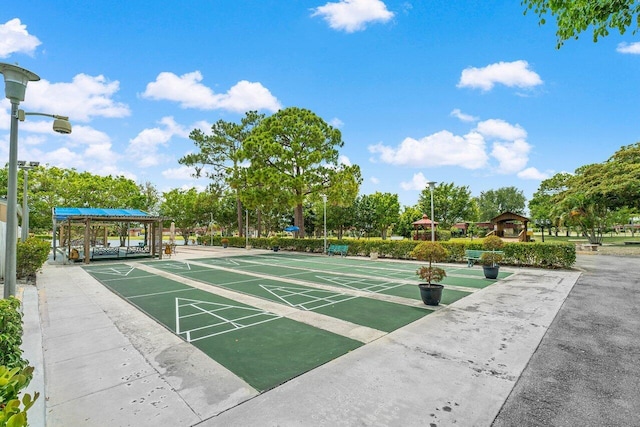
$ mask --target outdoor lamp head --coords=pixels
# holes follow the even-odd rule
[[[34,73],[30,71],[12,64],[0,63],[0,73],[3,74],[5,82],[5,94],[8,99],[19,102],[24,101],[27,84],[30,81],[36,81],[40,80],[40,77]]]
[[[72,132],[72,128],[71,124],[68,120],[60,118],[56,118],[54,121],[53,126],[53,130],[56,132],[63,134],[69,134]]]

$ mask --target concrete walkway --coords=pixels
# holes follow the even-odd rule
[[[25,334],[25,344],[41,341],[43,350],[45,408],[47,426],[129,426],[184,425],[218,426],[275,425],[283,426],[336,425],[460,425],[489,426],[497,415],[579,276],[577,271],[516,270],[512,276],[288,382],[261,395],[240,379],[105,288],[77,266],[46,265],[38,279],[37,291],[32,287],[24,293],[37,297],[24,298],[25,314],[39,311],[40,327]],[[229,255],[231,251],[211,248],[183,249],[176,258]],[[31,425],[44,425],[31,415]],[[35,355],[25,354],[29,360],[36,361]]]

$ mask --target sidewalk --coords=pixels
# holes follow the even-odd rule
[[[221,366],[106,289],[77,266],[46,265],[38,279],[37,298],[24,298],[25,314],[39,311],[43,344],[47,426],[113,426],[198,425],[207,426],[288,425],[465,425],[490,426],[581,273],[573,271],[516,270],[512,276],[379,339],[261,395]],[[202,249],[201,256],[228,255],[230,250]],[[174,258],[196,258],[196,248],[176,254]],[[37,332],[30,328],[24,342],[38,342]],[[36,419],[30,416],[31,425],[37,426]]]

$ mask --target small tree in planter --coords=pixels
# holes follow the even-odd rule
[[[497,236],[492,235],[485,238],[483,242],[483,248],[487,251],[491,251],[482,254],[480,260],[482,264],[485,277],[489,279],[496,279],[499,272],[499,263],[503,258],[502,252],[496,252],[496,250],[500,249],[504,246],[504,242]]]
[[[418,244],[411,253],[412,256],[421,261],[428,261],[428,266],[421,267],[415,273],[428,283],[419,283],[421,298],[426,305],[438,305],[442,295],[443,285],[437,283],[446,277],[446,271],[441,268],[433,266],[432,263],[444,261],[447,256],[447,252],[441,244],[437,242],[431,242],[427,241]]]
[[[222,238],[221,241],[223,248],[227,248],[229,243],[229,239],[225,238]]]

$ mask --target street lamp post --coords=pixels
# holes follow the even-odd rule
[[[324,252],[322,253],[326,254],[327,252],[327,237],[326,218],[327,214],[326,213],[326,208],[327,198],[326,194],[322,194],[322,197],[324,205],[323,215],[324,235]]]
[[[22,230],[21,239],[23,243],[27,240],[29,233],[29,219],[28,196],[28,171],[38,166],[40,162],[18,161],[18,167],[23,170],[23,203],[22,226]]]
[[[431,203],[430,202],[431,208],[431,241],[434,242],[435,240],[434,216],[434,190],[436,182],[431,181],[426,184],[428,185],[430,189]]]
[[[8,177],[7,194],[7,211],[5,249],[4,280],[4,299],[15,295],[16,283],[17,219],[17,163],[18,141],[18,120],[24,120],[25,115],[47,115],[42,113],[26,113],[19,109],[19,105],[25,98],[26,88],[29,81],[37,81],[41,78],[33,72],[12,64],[0,63],[0,71],[3,75],[5,83],[5,94],[11,103],[11,112]],[[71,133],[71,126],[66,117],[48,115],[55,118],[54,131],[62,133]]]

